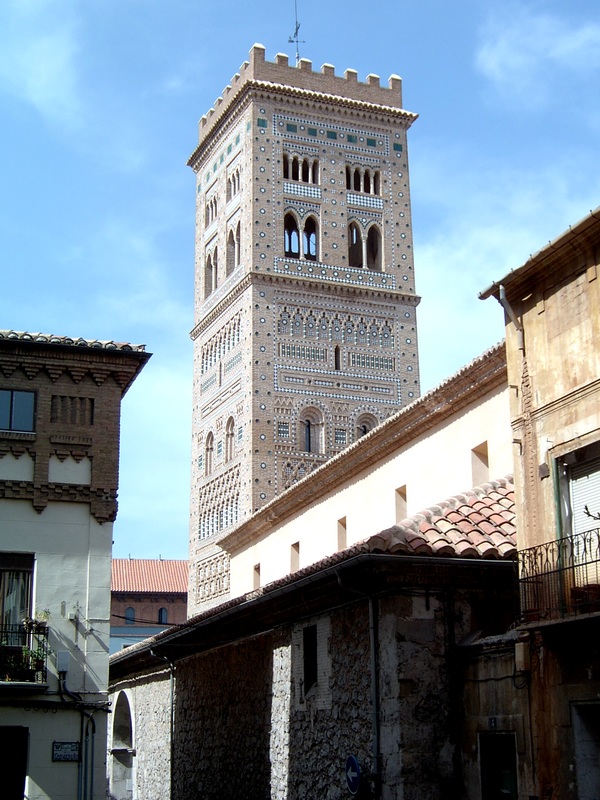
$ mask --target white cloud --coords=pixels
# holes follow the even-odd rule
[[[416,154],[413,150],[412,185],[418,185],[417,197],[412,199],[416,207],[415,251],[417,291],[423,298],[418,314],[422,389],[428,390],[505,336],[502,315],[493,301],[481,302],[478,293],[525,262],[532,253],[537,251],[596,206],[600,195],[600,176],[590,181],[588,166],[556,163],[537,170],[483,168],[456,153],[449,159],[433,152]],[[418,205],[423,199],[436,221],[426,230],[420,231]]]
[[[544,106],[554,98],[560,90],[554,81],[562,75],[576,74],[589,76],[600,68],[600,24],[587,20],[576,25],[568,16],[560,17],[547,13],[535,14],[530,8],[524,7],[513,2],[506,5],[501,12],[495,11],[480,32],[480,43],[476,53],[476,66],[500,93],[515,100],[524,101],[530,106]]]

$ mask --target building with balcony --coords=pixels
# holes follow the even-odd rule
[[[142,346],[0,330],[0,748],[5,766],[2,783],[2,797],[10,800],[53,798],[96,800],[105,797],[108,655],[112,530],[117,511],[120,406],[123,397],[150,356]]]
[[[498,638],[480,643],[471,650],[465,686],[465,751],[487,758],[507,796],[594,800],[600,783],[600,452],[600,209],[597,209],[481,294],[482,299],[494,296],[505,310],[507,362],[515,472],[520,608],[515,641]],[[475,758],[466,758],[466,774],[474,774],[479,768]]]

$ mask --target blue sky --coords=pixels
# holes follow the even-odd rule
[[[188,333],[192,326],[194,175],[184,164],[196,145],[197,120],[211,107],[256,41],[264,44],[268,61],[281,51],[293,58],[294,0],[231,0],[227,5],[189,0],[4,0],[0,5],[0,140],[4,159],[0,187],[0,328],[143,343],[155,354],[123,402],[120,507],[115,534],[115,556],[183,558],[187,557],[192,347]],[[417,291],[423,297],[418,316],[423,391],[434,386],[503,337],[502,313],[493,300],[479,302],[477,294],[600,204],[600,7],[597,1],[471,0],[381,0],[377,5],[298,0],[302,57],[312,59],[315,70],[330,62],[341,75],[347,67],[358,70],[360,81],[374,71],[385,83],[392,72],[403,77],[404,107],[421,115],[410,131],[409,145]]]

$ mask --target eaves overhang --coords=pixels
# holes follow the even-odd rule
[[[572,256],[573,248],[580,249],[579,246],[582,240],[594,238],[597,242],[600,237],[600,205],[585,217],[535,253],[521,266],[511,271],[502,278],[494,282],[477,295],[481,301],[493,296],[499,299],[502,286],[510,294],[525,282],[546,268],[549,261],[555,259]]]
[[[182,659],[265,633],[271,630],[349,605],[367,597],[419,589],[435,591],[447,588],[472,589],[497,585],[510,586],[514,576],[514,563],[510,560],[473,559],[452,557],[432,557],[363,553],[350,556],[341,553],[327,559],[327,566],[314,565],[295,575],[288,576],[264,588],[235,599],[195,617],[182,625],[165,631],[128,648],[111,657],[110,680],[116,681],[140,671],[156,669],[162,659],[175,663]]]

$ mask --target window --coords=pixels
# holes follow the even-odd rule
[[[319,183],[319,163],[317,159],[312,160],[307,157],[302,158],[296,155],[291,156],[284,152],[283,157],[282,170],[284,180],[291,180],[316,185]]]
[[[301,543],[297,542],[291,545],[290,554],[290,572],[293,573],[299,570],[300,564],[300,544]]]
[[[397,525],[407,518],[407,493],[406,484],[396,489],[395,494],[396,518]]]
[[[567,536],[581,533],[600,528],[598,517],[600,513],[600,443],[595,443],[568,454],[558,461],[559,478],[561,487],[563,520],[563,533]]]
[[[337,527],[337,548],[338,552],[346,549],[347,545],[347,524],[346,517],[345,517],[338,520]]]
[[[489,480],[489,470],[488,447],[487,442],[484,442],[471,450],[472,474],[472,480],[473,486],[479,486]]]
[[[234,452],[234,421],[233,417],[230,417],[227,422],[226,426],[225,443],[225,461],[228,462],[233,458]]]
[[[299,436],[300,440],[299,444],[299,448],[305,452],[318,454],[323,452],[323,415],[317,408],[312,407],[302,410],[299,420],[300,430]]]
[[[207,476],[211,474],[213,466],[214,438],[214,436],[211,431],[207,437],[205,447],[205,475]]]
[[[125,625],[133,625],[135,622],[135,611],[133,607],[127,607],[125,610]]]
[[[168,615],[167,608],[163,607],[161,607],[158,611],[158,623],[161,624],[168,624]]]
[[[357,223],[351,223],[349,227],[348,237],[349,239],[349,250],[348,255],[350,267],[361,268],[363,265],[363,246],[361,233]]]
[[[1,389],[0,392],[0,430],[26,432],[33,432],[35,419],[35,393],[30,391],[10,390]]]
[[[305,259],[316,261],[318,259],[317,242],[317,223],[313,216],[307,218],[304,228],[303,241],[303,254]]]
[[[260,563],[254,566],[253,571],[253,589],[259,589],[261,584],[261,572]]]
[[[367,254],[367,267],[372,270],[381,271],[381,234],[377,225],[371,225],[368,231],[366,246]]]
[[[357,439],[365,435],[371,431],[378,423],[378,421],[374,415],[370,414],[362,414],[357,421]]]
[[[300,258],[300,249],[299,228],[296,219],[293,215],[289,213],[285,215],[284,224],[284,253],[287,258]]]
[[[0,604],[1,624],[3,628],[14,625],[21,625],[23,619],[31,616],[31,596],[33,565],[33,555],[29,554],[9,553],[1,553],[0,558]]]

